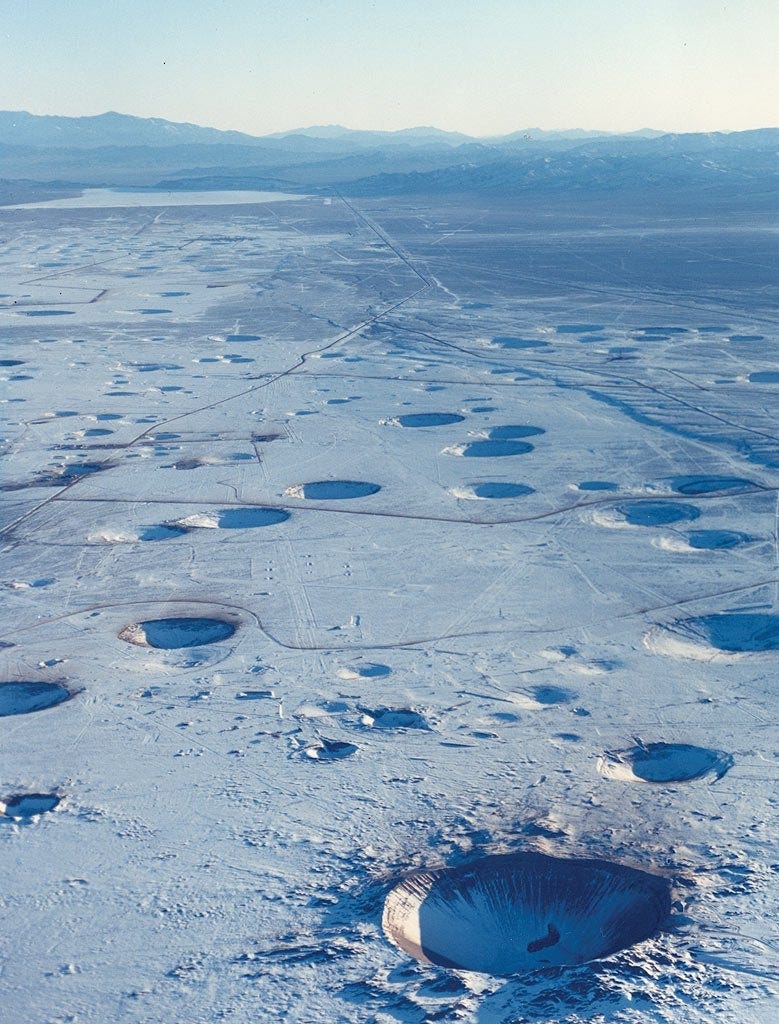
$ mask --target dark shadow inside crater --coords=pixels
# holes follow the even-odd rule
[[[25,818],[48,812],[57,807],[60,802],[60,797],[55,794],[25,793],[27,794],[18,794],[8,797],[4,802],[6,816],[13,818]]]
[[[179,649],[200,646],[218,642],[232,637],[236,631],[236,626],[229,622],[219,619],[202,617],[172,617],[145,621],[125,627],[119,634],[119,638],[136,645],[160,649]]]
[[[750,539],[748,535],[736,531],[720,530],[710,529],[712,530],[696,530],[690,532],[687,539],[690,547],[701,550],[727,550],[738,546],[746,542]]]
[[[414,873],[390,891],[386,899],[382,923],[385,934],[395,945],[418,960],[453,969],[474,971],[501,977],[526,973],[542,967],[573,965],[604,958],[653,936],[663,925],[672,907],[668,880],[643,871],[602,860],[560,859],[532,852],[490,856],[456,868]]]
[[[473,458],[496,457],[508,457],[526,454],[534,450],[534,445],[516,440],[504,439],[488,439],[473,442],[465,446],[462,452],[463,456]]]
[[[301,491],[304,498],[318,500],[335,500],[350,499],[369,496],[376,493],[381,489],[379,484],[364,481],[342,480],[327,480],[306,483],[300,486]]]
[[[779,651],[779,615],[772,613],[740,612],[725,612],[707,615],[685,620],[677,624],[677,629],[684,633],[703,640],[719,650],[728,653],[761,653]]]
[[[638,526],[661,526],[684,521],[692,521],[698,518],[701,511],[694,506],[668,501],[638,501],[618,505],[617,510],[624,518],[627,523]]]
[[[513,424],[506,424],[497,426],[489,430],[489,438],[494,440],[511,439],[515,439],[541,435],[545,433],[544,429],[533,425]]]
[[[676,492],[686,495],[700,495],[710,493],[739,491],[752,489],[757,485],[748,479],[731,476],[714,474],[712,475],[684,475],[671,478],[671,485]]]
[[[419,413],[415,414],[406,414],[396,417],[400,426],[407,428],[414,428],[443,426],[461,422],[465,419],[464,415],[452,413]]]
[[[0,683],[0,717],[25,714],[50,708],[67,701],[73,694],[64,684],[52,682],[14,681]]]
[[[218,514],[218,526],[222,529],[250,529],[278,524],[290,519],[290,514],[287,510],[274,508],[260,507],[247,507],[245,508],[233,508],[221,510]]]
[[[138,533],[138,540],[145,542],[154,542],[172,539],[186,535],[189,532],[186,527],[170,524],[158,524],[145,527]]]
[[[636,777],[646,782],[660,783],[685,782],[700,778],[712,772],[719,779],[733,766],[733,757],[725,752],[691,745],[656,742],[639,745],[624,751],[613,752],[608,755],[609,759],[628,766]]]
[[[485,481],[473,485],[472,490],[475,497],[486,499],[508,499],[526,496],[535,492],[533,488],[523,484],[497,481]]]

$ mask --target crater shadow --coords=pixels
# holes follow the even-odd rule
[[[683,621],[677,624],[678,630],[694,639],[699,639],[718,650],[728,653],[761,653],[779,651],[779,615],[772,613],[740,612],[725,612],[701,616]]]
[[[685,744],[656,742],[641,744],[625,750],[607,752],[598,762],[598,769],[605,777],[617,779],[661,784],[687,782],[713,774],[720,780],[733,765],[733,757],[722,751]]]
[[[697,519],[700,515],[700,510],[694,506],[671,501],[636,501],[617,505],[616,510],[629,525],[648,527],[669,525],[678,522],[688,522]]]
[[[290,518],[290,512],[284,509],[261,507],[248,507],[244,508],[233,508],[221,510],[218,514],[217,524],[220,529],[250,529],[274,525],[284,522]]]
[[[464,421],[465,417],[461,414],[449,413],[418,413],[414,414],[405,414],[397,417],[397,422],[401,427],[410,428],[418,428],[444,426]]]
[[[469,458],[492,458],[516,456],[526,454],[534,450],[534,445],[517,440],[503,439],[484,439],[467,444],[457,453]]]
[[[380,485],[365,481],[343,480],[326,480],[305,483],[287,489],[286,493],[291,496],[314,500],[346,500],[369,496],[375,494],[381,489]]]
[[[527,973],[542,967],[575,965],[607,957],[657,934],[671,911],[670,883],[661,877],[605,860],[561,859],[537,853],[515,853],[488,857],[454,868],[414,873],[391,890],[385,901],[381,926],[391,943],[418,960],[451,969],[473,971],[499,977]]]
[[[118,635],[120,639],[134,645],[167,650],[197,647],[219,642],[230,638],[235,634],[237,626],[225,620],[201,617],[173,617],[160,619],[147,620],[124,627]]]
[[[44,710],[58,705],[67,701],[74,695],[62,682],[9,681],[0,683],[0,717],[26,714]]]
[[[5,816],[18,819],[28,818],[51,811],[59,805],[61,798],[56,794],[24,793],[26,794],[15,794],[0,802],[0,807],[4,807]]]

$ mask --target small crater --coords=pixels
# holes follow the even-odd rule
[[[24,315],[28,317],[49,317],[67,315],[74,315],[74,311],[70,310],[58,310],[53,309],[49,310],[41,310],[21,311],[21,315]]]
[[[378,678],[385,677],[391,674],[391,670],[389,666],[379,663],[366,663],[359,665],[339,668],[336,673],[339,678],[347,680],[353,680],[363,678]]]
[[[580,482],[577,486],[579,490],[586,491],[613,491],[618,490],[618,484],[610,481],[592,480]]]
[[[735,531],[710,529],[691,531],[688,535],[687,539],[689,547],[700,550],[729,550],[751,540],[748,535]]]
[[[708,660],[720,654],[738,657],[743,654],[765,654],[779,651],[779,616],[775,613],[741,612],[722,612],[677,621],[669,625],[659,626],[650,631],[644,638],[646,644],[650,649],[666,655],[690,658],[698,660]]]
[[[173,524],[158,524],[148,526],[139,531],[138,536],[139,540],[145,542],[154,542],[172,539],[186,535],[188,531],[186,527]]]
[[[387,422],[399,424],[401,427],[410,428],[418,428],[444,426],[464,421],[465,417],[463,415],[452,413],[419,413],[415,414],[405,414]]]
[[[655,935],[671,911],[670,887],[666,880],[646,872],[601,860],[560,859],[536,853],[516,853],[487,857],[459,867],[414,873],[390,891],[385,902],[381,926],[392,943],[418,960],[451,969],[473,971],[501,977],[527,973],[541,967],[574,965],[608,957]]]
[[[510,499],[522,497],[535,493],[533,488],[523,484],[497,481],[483,481],[469,486],[466,493],[459,493],[458,496],[470,497],[480,499]]]
[[[516,456],[526,454],[534,450],[534,445],[517,440],[503,439],[484,439],[444,449],[444,454],[456,455],[471,458],[492,458]]]
[[[236,626],[229,622],[215,618],[185,617],[168,618],[149,620],[131,624],[123,628],[117,636],[123,640],[134,645],[166,650],[196,647],[219,642],[232,637],[236,631]]]
[[[562,687],[551,685],[543,685],[530,688],[529,692],[538,703],[545,706],[557,705],[571,702],[577,696],[574,692]]]
[[[625,750],[608,752],[598,760],[598,770],[604,777],[626,781],[638,781],[660,784],[686,782],[701,778],[709,774],[715,774],[718,780],[733,766],[733,757],[725,752],[691,745],[657,742],[641,744]]]
[[[365,711],[362,720],[363,725],[380,729],[412,729],[429,730],[430,726],[422,714],[413,709],[383,707],[375,710],[360,709]]]
[[[537,339],[525,339],[520,337],[504,336],[498,336],[492,338],[492,343],[505,349],[516,350],[522,350],[544,348],[550,347],[548,343]]]
[[[723,492],[738,492],[746,490],[751,490],[758,486],[755,482],[743,478],[721,475],[687,475],[672,477],[671,482],[672,488],[678,493],[686,495],[699,495]]]
[[[364,481],[344,480],[326,480],[306,483],[287,488],[284,493],[288,496],[313,500],[339,500],[359,498],[373,495],[381,489],[379,484]]]
[[[511,424],[497,426],[489,430],[489,438],[494,440],[515,439],[541,435],[545,433],[544,429],[533,425]]]
[[[597,332],[601,332],[605,329],[604,325],[581,323],[558,325],[556,328],[557,333],[565,335],[572,334],[580,334]]]
[[[343,741],[321,738],[304,749],[303,754],[309,760],[324,762],[343,759],[352,755],[357,752],[358,748],[355,744]]]
[[[217,524],[220,529],[250,529],[274,525],[284,522],[290,518],[290,512],[284,509],[262,507],[227,508],[218,512]]]
[[[616,510],[628,524],[635,526],[649,527],[669,525],[678,522],[688,522],[697,519],[701,511],[694,506],[668,501],[636,501],[615,506]]]
[[[681,623],[679,627],[693,635],[698,635],[718,650],[729,652],[766,652],[779,650],[779,615],[762,613],[716,613],[687,620]]]
[[[10,818],[20,819],[28,818],[51,811],[59,805],[61,798],[56,794],[25,793],[13,795],[0,802],[0,811]]]
[[[43,710],[56,706],[70,699],[74,694],[62,683],[23,681],[0,682],[0,717],[26,714]]]

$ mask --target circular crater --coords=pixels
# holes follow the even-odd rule
[[[138,540],[145,542],[157,542],[172,539],[186,535],[188,531],[186,527],[173,524],[159,524],[146,526],[138,532]]]
[[[414,873],[390,891],[385,902],[382,923],[384,932],[392,943],[418,960],[452,969],[471,971],[502,977],[530,972],[538,968],[579,964],[606,957],[655,935],[672,908],[668,881],[642,871],[602,860],[561,859],[534,853],[517,853],[487,857],[459,867]]]
[[[534,489],[524,484],[496,481],[484,481],[470,485],[470,496],[480,499],[509,499],[523,497],[534,493]]]
[[[557,325],[556,330],[558,334],[583,334],[595,332],[601,332],[606,328],[601,324],[575,323],[571,324]]]
[[[532,425],[516,424],[506,424],[497,426],[489,430],[489,438],[494,440],[515,439],[541,435],[547,432],[542,428]]]
[[[617,505],[616,510],[629,525],[647,527],[668,525],[678,522],[688,522],[697,519],[701,512],[695,506],[666,501],[637,501]]]
[[[618,485],[614,482],[597,480],[588,480],[580,482],[577,486],[579,490],[586,491],[613,491],[618,489]]]
[[[544,348],[550,347],[548,343],[544,341],[536,339],[525,339],[520,337],[506,336],[497,336],[492,338],[492,343],[505,349],[516,350],[522,350]]]
[[[572,691],[563,687],[552,685],[541,685],[530,688],[530,692],[537,703],[541,705],[548,706],[563,704],[571,702],[577,695]]]
[[[196,647],[219,642],[232,637],[236,631],[236,626],[232,623],[221,619],[200,617],[170,617],[172,618],[153,619],[127,625],[118,634],[119,638],[134,645],[166,650]]]
[[[445,450],[445,454],[459,455],[470,458],[488,458],[516,456],[526,454],[534,450],[534,445],[522,441],[509,439],[494,439],[490,438],[452,447]]]
[[[319,740],[305,748],[303,752],[307,759],[320,762],[326,762],[340,760],[350,756],[357,752],[358,748],[355,744],[343,741],[320,738]]]
[[[219,529],[238,529],[257,528],[282,523],[290,518],[290,513],[283,509],[260,507],[228,508],[219,512],[217,522]]]
[[[711,530],[694,530],[689,533],[687,539],[689,547],[698,550],[727,550],[738,546],[750,540],[749,535],[735,531],[710,529]]]
[[[598,770],[604,777],[626,781],[636,781],[660,784],[688,782],[714,773],[719,780],[733,765],[733,757],[722,751],[685,744],[657,742],[634,746],[626,750],[606,752],[598,761]]]
[[[306,483],[287,488],[285,493],[289,496],[313,500],[341,500],[365,497],[375,494],[381,489],[379,484],[364,481],[344,480],[325,480]]]
[[[362,724],[374,728],[391,730],[396,729],[412,729],[429,730],[428,722],[423,715],[414,709],[381,707],[375,710],[365,710],[362,720]]]
[[[402,427],[409,428],[418,428],[444,426],[464,421],[465,417],[462,415],[454,413],[427,413],[405,414],[397,417],[395,421]]]
[[[728,612],[711,614],[683,621],[678,627],[692,636],[698,636],[713,647],[726,653],[779,651],[779,615],[775,614],[747,612]]]
[[[74,694],[62,683],[54,682],[10,681],[0,683],[0,717],[26,714],[43,710],[60,704],[70,699]]]
[[[4,808],[4,815],[11,818],[27,818],[51,811],[59,805],[61,798],[55,794],[26,793],[13,795],[0,802],[0,809]]]
[[[712,493],[740,491],[752,489],[757,486],[754,482],[744,478],[722,475],[686,475],[673,477],[670,484],[676,492],[685,495],[699,495]]]
[[[336,674],[339,678],[344,679],[353,680],[363,678],[378,678],[385,677],[391,674],[391,670],[389,666],[381,663],[366,663],[358,665],[341,667],[337,670]]]

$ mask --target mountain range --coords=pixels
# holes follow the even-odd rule
[[[677,134],[648,129],[622,134],[574,129],[560,132],[526,128],[503,136],[475,137],[429,126],[392,131],[353,130],[339,125],[316,126],[263,136],[111,112],[91,117],[40,116],[18,111],[0,111],[0,193],[46,185],[49,190],[100,185],[171,188],[273,188],[300,191],[339,189],[357,196],[471,192],[513,194],[531,191],[653,187],[771,188],[776,180],[779,129],[765,128],[750,131]]]

